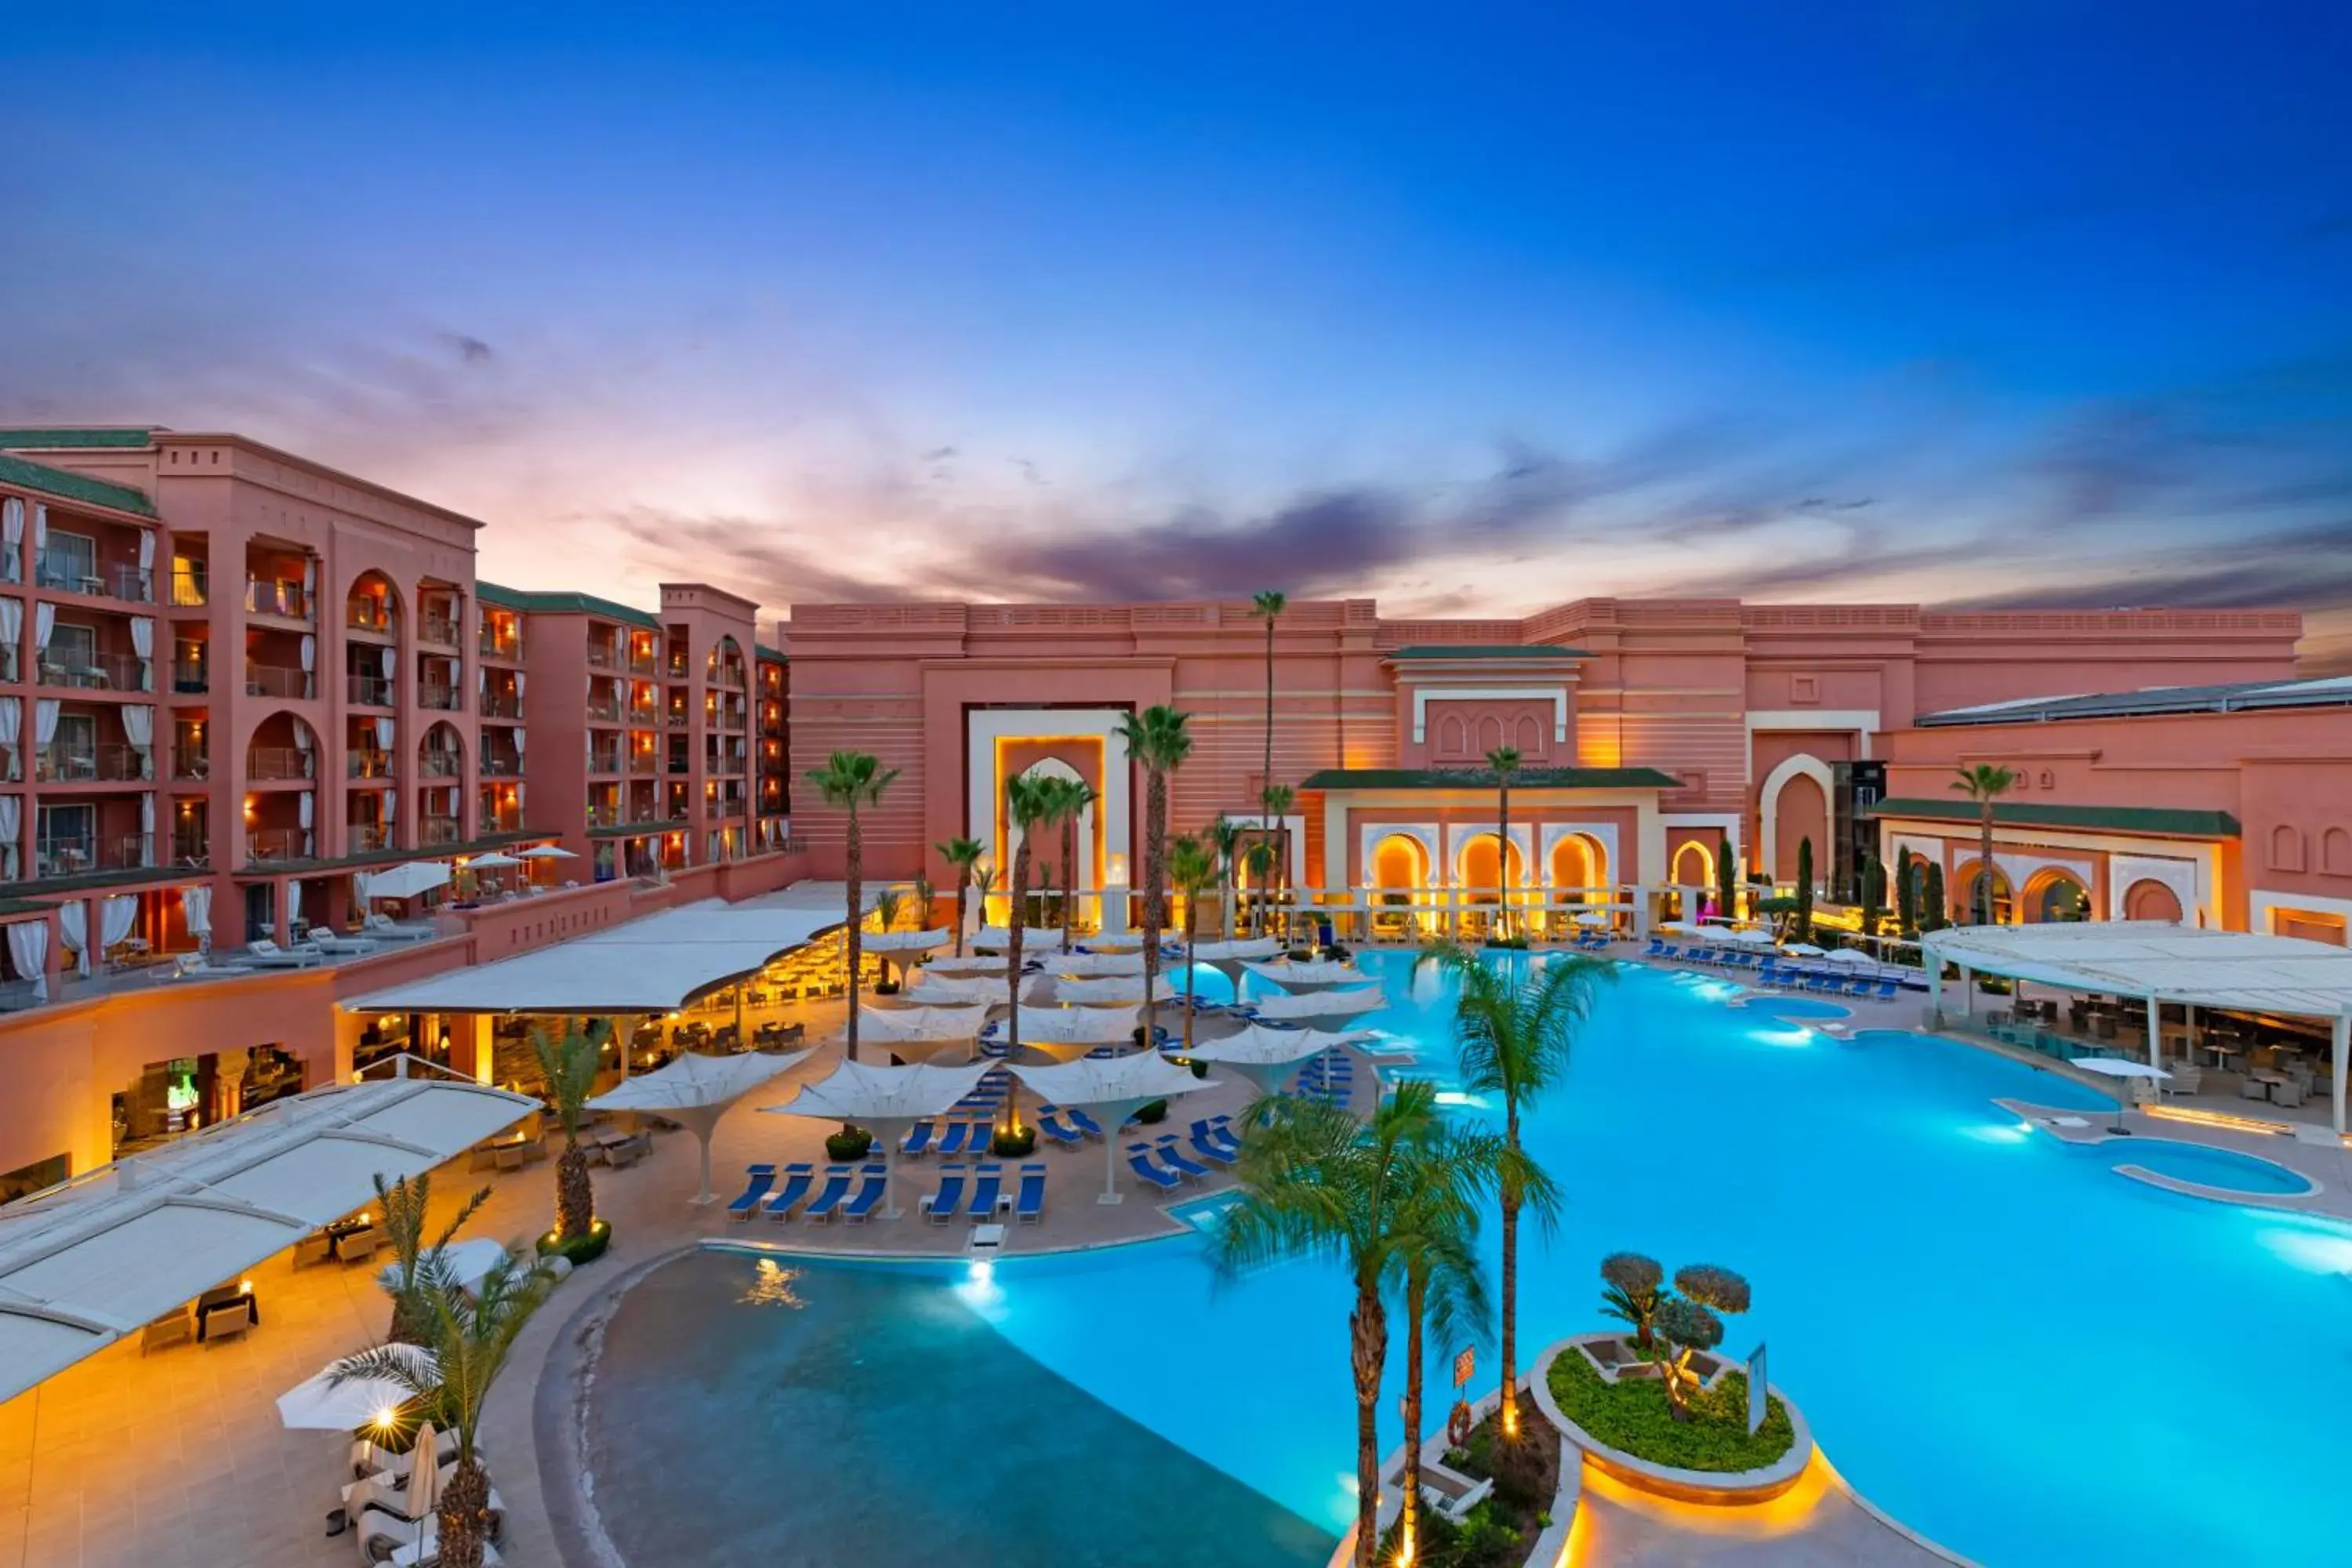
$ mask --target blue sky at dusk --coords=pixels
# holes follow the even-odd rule
[[[405,12],[394,23],[287,10],[48,7],[0,31],[10,83],[0,181],[0,417],[236,428],[482,517],[485,576],[644,596],[664,576],[719,581],[766,603],[923,594],[1086,598],[1247,592],[1378,595],[1391,611],[1512,611],[1598,592],[2047,604],[2303,605],[2336,629],[2352,582],[2352,7],[1913,1],[1833,6],[869,6]]]

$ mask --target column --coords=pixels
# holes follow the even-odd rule
[[[478,1013],[446,1016],[451,1040],[449,1068],[484,1086],[494,1083],[494,1045],[491,1016]]]
[[[2331,1020],[2331,1054],[2330,1060],[2333,1092],[2333,1125],[2339,1137],[2347,1131],[2347,1041],[2352,1039],[2352,1016],[2340,1013]]]
[[[2161,1053],[2160,1005],[2156,995],[2151,993],[2147,1001],[2148,1061],[2150,1066],[2161,1068],[2162,1063]]]
[[[1932,954],[1923,952],[1923,963],[1928,987],[1928,1017],[1931,1027],[1940,1027],[1943,1023],[1941,963]]]

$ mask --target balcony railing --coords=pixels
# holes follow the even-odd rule
[[[618,651],[609,647],[591,643],[588,647],[587,661],[590,668],[597,669],[614,669],[620,666],[623,658]]]
[[[523,717],[522,699],[516,693],[491,691],[481,698],[481,712],[485,719],[520,720]]]
[[[246,589],[246,608],[248,613],[309,622],[314,617],[310,595],[300,580],[264,579],[248,576]]]
[[[649,652],[630,655],[626,659],[625,668],[634,676],[651,679],[657,672],[657,662],[655,655]]]
[[[105,837],[93,835],[38,836],[36,849],[37,876],[47,878],[137,868],[152,865],[149,835],[135,835]]]
[[[458,710],[462,706],[459,689],[456,686],[426,684],[420,688],[419,706],[427,710],[449,711]]]
[[[593,773],[622,773],[624,765],[621,752],[617,749],[606,750],[592,749],[588,754],[588,769]]]
[[[384,708],[395,706],[395,684],[393,679],[378,676],[350,674],[347,678],[348,700],[354,705]]]
[[[684,710],[673,710],[665,714],[665,724],[667,729],[681,730],[688,726],[690,715]]]
[[[73,746],[54,742],[48,746],[35,749],[35,776],[37,783],[131,782],[143,779],[151,769],[150,762],[131,746],[120,744]]]
[[[389,750],[362,749],[347,752],[347,777],[352,779],[390,779],[395,774],[397,753]]]
[[[420,818],[420,845],[429,847],[461,843],[460,820],[454,816],[430,816]]]
[[[36,563],[36,585],[51,590],[152,604],[153,597],[153,572],[131,566],[91,563],[74,557],[44,551]]]
[[[257,782],[278,782],[316,778],[317,751],[291,747],[255,746],[248,748],[247,774],[249,779]]]
[[[653,776],[658,772],[658,760],[654,753],[645,751],[631,752],[628,760],[628,772],[635,776]]]
[[[347,601],[346,626],[348,629],[388,635],[395,631],[395,618],[385,602],[362,597]]]
[[[478,641],[479,656],[511,662],[520,662],[523,657],[521,637],[518,631],[510,630],[501,633],[486,625],[481,630]]]
[[[209,778],[209,751],[206,745],[177,744],[173,751],[173,778],[186,780],[205,780]]]
[[[207,830],[201,826],[184,828],[174,827],[172,844],[173,862],[175,866],[194,868],[209,868],[211,859]]]
[[[449,616],[426,613],[419,617],[419,641],[434,646],[454,647],[458,647],[458,628],[457,621]]]
[[[354,854],[364,853],[394,847],[392,830],[382,824],[354,823],[348,828],[349,852]]]
[[[172,605],[179,607],[203,607],[208,605],[208,566],[203,562],[176,563],[173,569],[170,591]]]
[[[481,776],[488,778],[516,777],[523,773],[523,758],[519,754],[500,754],[485,751],[480,759]]]
[[[145,691],[152,689],[152,662],[126,654],[69,652],[53,646],[38,661],[38,683],[45,686],[99,690]]]
[[[745,673],[740,664],[722,664],[712,678],[711,683],[721,688],[739,690],[745,689]]]
[[[246,691],[248,696],[296,699],[308,699],[315,693],[311,673],[294,668],[248,662],[246,668]]]
[[[651,703],[631,705],[626,711],[626,719],[631,727],[650,729],[661,727],[660,709]]]
[[[623,710],[621,704],[614,700],[598,701],[592,700],[586,703],[586,713],[589,720],[615,725],[621,721]]]
[[[310,846],[315,842],[311,832],[299,827],[287,828],[250,829],[246,832],[247,857],[249,861],[276,861],[307,858],[311,852]]]
[[[173,667],[173,691],[182,695],[206,694],[209,690],[209,662],[174,659]]]
[[[462,754],[455,750],[434,748],[420,752],[419,773],[421,777],[433,778],[457,777],[462,773]]]

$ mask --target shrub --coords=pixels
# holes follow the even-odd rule
[[[1659,1303],[1664,1270],[1659,1262],[1642,1254],[1624,1252],[1609,1255],[1600,1266],[1606,1287],[1603,1294],[1604,1314],[1623,1322],[1633,1330],[1637,1344],[1646,1348],[1653,1341],[1653,1320]]]
[[[825,1140],[825,1146],[829,1158],[837,1163],[849,1163],[863,1159],[872,1148],[875,1139],[870,1130],[853,1127],[828,1135]]]
[[[1164,1121],[1169,1113],[1169,1103],[1165,1100],[1150,1102],[1134,1112],[1132,1120],[1144,1125],[1153,1125]]]
[[[1579,1353],[1557,1355],[1548,1374],[1548,1384],[1564,1414],[1600,1442],[1653,1463],[1717,1474],[1759,1468],[1785,1456],[1794,1441],[1794,1427],[1783,1401],[1769,1396],[1765,1422],[1752,1436],[1746,1429],[1748,1386],[1744,1373],[1731,1370],[1712,1388],[1694,1391],[1688,1420],[1676,1420],[1646,1378],[1611,1384]]]
[[[1738,1273],[1715,1265],[1698,1264],[1683,1267],[1675,1276],[1675,1288],[1681,1295],[1717,1312],[1733,1315],[1745,1313],[1750,1306],[1750,1286]]]
[[[877,995],[897,995],[901,990],[900,983],[894,979],[883,979],[877,982],[872,988],[872,994]]]
[[[609,1245],[612,1230],[609,1221],[597,1217],[586,1231],[567,1240],[561,1238],[552,1233],[542,1235],[537,1242],[537,1253],[543,1258],[562,1257],[574,1268],[591,1262],[604,1255]]]
[[[1713,1350],[1722,1340],[1726,1330],[1720,1318],[1702,1303],[1677,1296],[1669,1296],[1660,1303],[1653,1322],[1657,1342],[1648,1358],[1657,1366],[1673,1416],[1679,1420],[1690,1419],[1689,1401],[1697,1382],[1688,1369],[1692,1355]]]
[[[999,1128],[991,1142],[992,1154],[1001,1159],[1024,1158],[1035,1151],[1037,1134],[1034,1125],[1024,1125],[1016,1132]]]

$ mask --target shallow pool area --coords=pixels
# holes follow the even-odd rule
[[[2342,1560],[2343,1526],[2311,1491],[2276,1489],[2282,1455],[2307,1478],[2352,1464],[2352,1363],[2328,1330],[2352,1304],[2352,1226],[2187,1196],[2113,1174],[2126,1158],[2213,1186],[2258,1179],[2225,1152],[2150,1137],[2074,1149],[2020,1122],[1996,1098],[2105,1114],[2112,1100],[2067,1079],[1954,1042],[1891,1029],[1837,1037],[1740,1005],[1721,980],[1624,966],[1595,1011],[1563,1091],[1528,1121],[1528,1141],[1570,1195],[1558,1233],[1524,1251],[1521,1343],[1528,1349],[1599,1324],[1598,1259],[1618,1248],[1739,1268],[1754,1284],[1755,1310],[1731,1321],[1730,1353],[1769,1343],[1774,1381],[1800,1400],[1826,1454],[1874,1505],[1935,1541],[1987,1564],[2287,1563]],[[722,1475],[711,1510],[835,1508],[807,1476],[868,1479],[876,1529],[949,1530],[960,1506],[1012,1517],[1062,1561],[1276,1563],[1331,1539],[1352,1520],[1352,1425],[1344,1284],[1322,1266],[1293,1262],[1221,1280],[1203,1261],[1216,1204],[1186,1205],[1184,1236],[1076,1256],[940,1266],[807,1264],[790,1286],[813,1304],[801,1310],[756,1302],[758,1259],[693,1259],[699,1285],[670,1293],[638,1373],[599,1379],[625,1441],[605,1463],[655,1467],[693,1489],[702,1470]],[[1451,992],[1401,953],[1366,954],[1393,1004],[1371,1021],[1466,1116],[1499,1117],[1462,1089],[1446,1039]],[[1122,1555],[1072,1554],[1050,1521],[1066,1510],[1097,1520],[1094,1466],[1122,1510],[1155,1466],[1208,1501],[1177,1518],[1137,1510]],[[2317,1325],[2321,1342],[2284,1378],[2247,1359],[2243,1341],[2279,1324]],[[950,1352],[904,1353],[899,1324],[939,1338]],[[1397,1436],[1393,1385],[1380,1402],[1384,1444]],[[856,1298],[817,1334],[816,1303]],[[1063,1426],[1098,1436],[1094,1452],[1073,1454]],[[995,1480],[985,1501],[962,1472],[977,1466]],[[1205,1532],[1219,1550],[1195,1558],[1182,1542]],[[2095,1364],[2069,1348],[2095,1328]],[[1090,1181],[1082,1154],[1056,1180]],[[688,1368],[684,1395],[656,1373]]]
[[[2308,1177],[2278,1163],[2236,1151],[2157,1138],[2112,1139],[2092,1147],[2106,1159],[2111,1170],[2134,1165],[2158,1175],[2210,1188],[2259,1196],[2290,1196],[2309,1194],[2316,1184]]]

